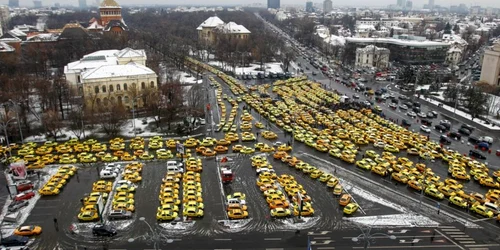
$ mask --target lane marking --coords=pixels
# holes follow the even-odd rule
[[[459,243],[464,244],[473,244],[477,242],[473,241],[459,241]]]
[[[476,244],[472,245],[465,245],[465,247],[493,247],[500,246],[500,244]]]
[[[445,232],[456,231],[462,231],[460,229],[454,228],[445,228],[441,230]]]
[[[465,235],[465,233],[463,232],[445,232],[446,234],[451,235]]]
[[[455,247],[455,245],[423,245],[419,246],[404,246],[404,248],[446,248]],[[400,249],[403,247],[399,246],[369,246],[370,249]],[[365,249],[364,245],[360,247],[353,247],[353,249]],[[462,249],[464,249],[463,247]]]
[[[328,249],[332,250],[336,248],[334,247],[317,247],[316,249],[320,250],[321,249],[327,250]]]
[[[268,241],[272,241],[281,240],[281,238],[264,238],[264,240]]]
[[[438,226],[438,228],[457,228],[454,226]]]
[[[321,240],[324,239],[322,240],[326,239],[330,239],[330,237],[313,237],[313,239],[317,240]]]
[[[213,240],[220,241],[230,241],[233,239],[227,238],[225,239],[215,239]]]
[[[440,231],[439,230],[435,230],[435,232],[439,233],[442,236],[455,245],[459,248],[463,250],[465,250],[465,248],[464,248],[454,241],[449,237],[448,237]]]
[[[284,248],[266,248],[266,250],[284,250]]]

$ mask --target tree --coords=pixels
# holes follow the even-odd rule
[[[285,73],[286,72],[287,72],[291,61],[295,60],[295,54],[293,50],[289,47],[285,47],[281,53],[282,61]]]
[[[161,119],[167,122],[168,130],[171,130],[171,125],[175,120],[184,115],[182,112],[184,111],[184,90],[181,84],[177,82],[169,82],[162,85],[161,88],[161,92],[164,97],[160,106],[161,111]]]
[[[394,35],[394,28],[391,28],[390,31],[389,37],[391,37],[391,39]]]
[[[469,112],[471,115],[473,121],[475,119],[474,118],[478,117],[486,113],[487,109],[488,111],[487,106],[489,97],[483,92],[482,92],[480,88],[476,86],[469,86],[464,93],[464,106]]]
[[[110,102],[109,103],[98,108],[98,115],[99,123],[101,127],[106,134],[110,136],[115,136],[119,134],[120,130],[124,123],[126,119],[128,114],[122,103]]]
[[[443,96],[447,101],[452,102],[456,102],[459,95],[459,92],[462,90],[461,87],[456,84],[454,85],[449,85],[443,92]]]
[[[63,125],[62,121],[59,116],[58,112],[54,110],[49,110],[42,114],[42,125],[49,136],[54,138],[54,140],[57,140],[57,136],[61,131],[63,127]]]
[[[73,110],[68,114],[69,128],[71,131],[79,140],[83,138],[85,134],[85,128],[84,123],[86,122],[84,110],[82,106],[80,106],[75,110]]]
[[[460,27],[457,25],[459,24],[455,24],[453,28],[454,33],[456,34],[460,34]]]

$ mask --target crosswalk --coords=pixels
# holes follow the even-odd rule
[[[458,245],[466,248],[467,249],[473,249],[477,250],[497,248],[498,246],[500,249],[500,244],[484,244],[476,242],[474,239],[461,229],[454,226],[439,226],[438,229],[440,231],[449,238],[449,240]]]

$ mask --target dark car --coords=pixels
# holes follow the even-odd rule
[[[470,131],[471,133],[474,129],[475,128],[467,124],[462,124],[460,128],[466,129]]]
[[[108,218],[110,220],[128,219],[132,217],[132,213],[130,211],[122,210],[113,210],[109,213]]]
[[[469,136],[468,138],[469,139],[467,140],[473,144],[477,144],[477,143],[481,142],[480,138],[473,136]]]
[[[441,135],[440,138],[439,142],[443,144],[448,145],[452,143],[452,140],[446,136],[445,135]]]
[[[427,112],[426,117],[427,115],[427,118],[431,119],[435,118],[434,113],[430,112]]]
[[[422,124],[428,126],[432,126],[432,122],[428,120],[424,119],[422,119],[421,122]]]
[[[405,119],[402,120],[402,125],[405,126],[411,126],[411,123],[409,122]]]
[[[476,150],[470,150],[469,152],[469,156],[472,157],[483,160],[486,160],[486,157],[478,151]]]
[[[421,106],[422,105],[418,102],[414,102],[412,103],[413,105],[411,106],[420,108]]]
[[[451,132],[446,135],[451,138],[456,140],[460,140],[461,138],[461,134],[457,132]]]
[[[24,246],[28,243],[29,239],[28,237],[15,235],[10,235],[12,236],[5,237],[1,239],[0,244],[0,245],[8,247],[15,246]]]
[[[95,236],[106,236],[111,237],[116,235],[117,233],[116,228],[113,227],[108,225],[98,224],[92,228],[92,234]]]
[[[446,127],[440,124],[441,125],[438,125],[434,126],[434,129],[441,132],[441,133],[448,130],[447,128],[446,130]]]
[[[471,132],[469,129],[462,127],[457,131],[460,133],[466,136],[468,136],[472,133]]]
[[[11,212],[15,212],[24,207],[28,205],[28,201],[24,200],[20,201],[13,201],[8,207],[8,211]]]
[[[413,107],[412,110],[413,111],[418,114],[419,112],[420,114],[421,110],[419,107]]]
[[[450,130],[451,126],[452,125],[448,123],[440,122],[440,125],[446,128],[445,130]]]

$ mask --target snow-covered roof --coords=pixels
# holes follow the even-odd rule
[[[133,76],[146,75],[155,74],[155,72],[149,68],[143,65],[134,63],[135,62],[131,62],[125,65],[103,65],[92,70],[83,73],[81,77],[82,81],[88,80],[106,78],[122,77]]]
[[[388,52],[390,51],[386,48],[377,47],[373,45],[369,45],[363,48],[357,48],[356,51],[370,52],[373,51],[383,51]]]
[[[376,30],[374,26],[375,25],[365,25],[361,24],[363,25],[357,25],[356,28],[358,30]]]
[[[146,54],[145,50],[136,50],[127,47],[127,48],[124,49],[118,52],[118,53],[116,56],[119,58],[129,58],[138,57],[142,57],[146,56]]]
[[[102,25],[101,26],[97,20],[95,20],[86,28],[89,30],[102,30],[104,27]]]
[[[19,29],[15,28],[11,30],[8,32],[17,37],[22,36],[26,36],[28,35]]]
[[[242,34],[249,34],[251,33],[247,28],[242,25],[237,24],[234,22],[230,22],[228,23],[220,26],[218,27],[222,27],[222,30],[227,33]]]
[[[105,0],[100,4],[100,8],[110,8],[108,7],[117,8],[121,8],[119,4],[114,0]]]
[[[431,41],[425,41],[407,40],[388,38],[366,38],[352,37],[348,37],[346,38],[347,42],[358,43],[385,43],[403,46],[423,47],[440,46],[450,46],[450,44],[441,42]]]
[[[335,46],[344,46],[346,41],[344,37],[341,36],[331,35],[329,41],[326,42],[330,42],[329,43]]]
[[[38,42],[53,41],[57,41],[57,40],[59,36],[58,34],[50,33],[42,33],[38,34],[28,37],[26,41],[29,42]]]
[[[0,53],[9,52],[13,52],[16,50],[13,47],[4,42],[0,42]]]
[[[202,23],[198,26],[197,30],[203,30],[201,29],[205,27],[210,28],[214,28],[220,25],[224,24],[224,20],[223,22],[218,16],[212,16],[207,19]]]

